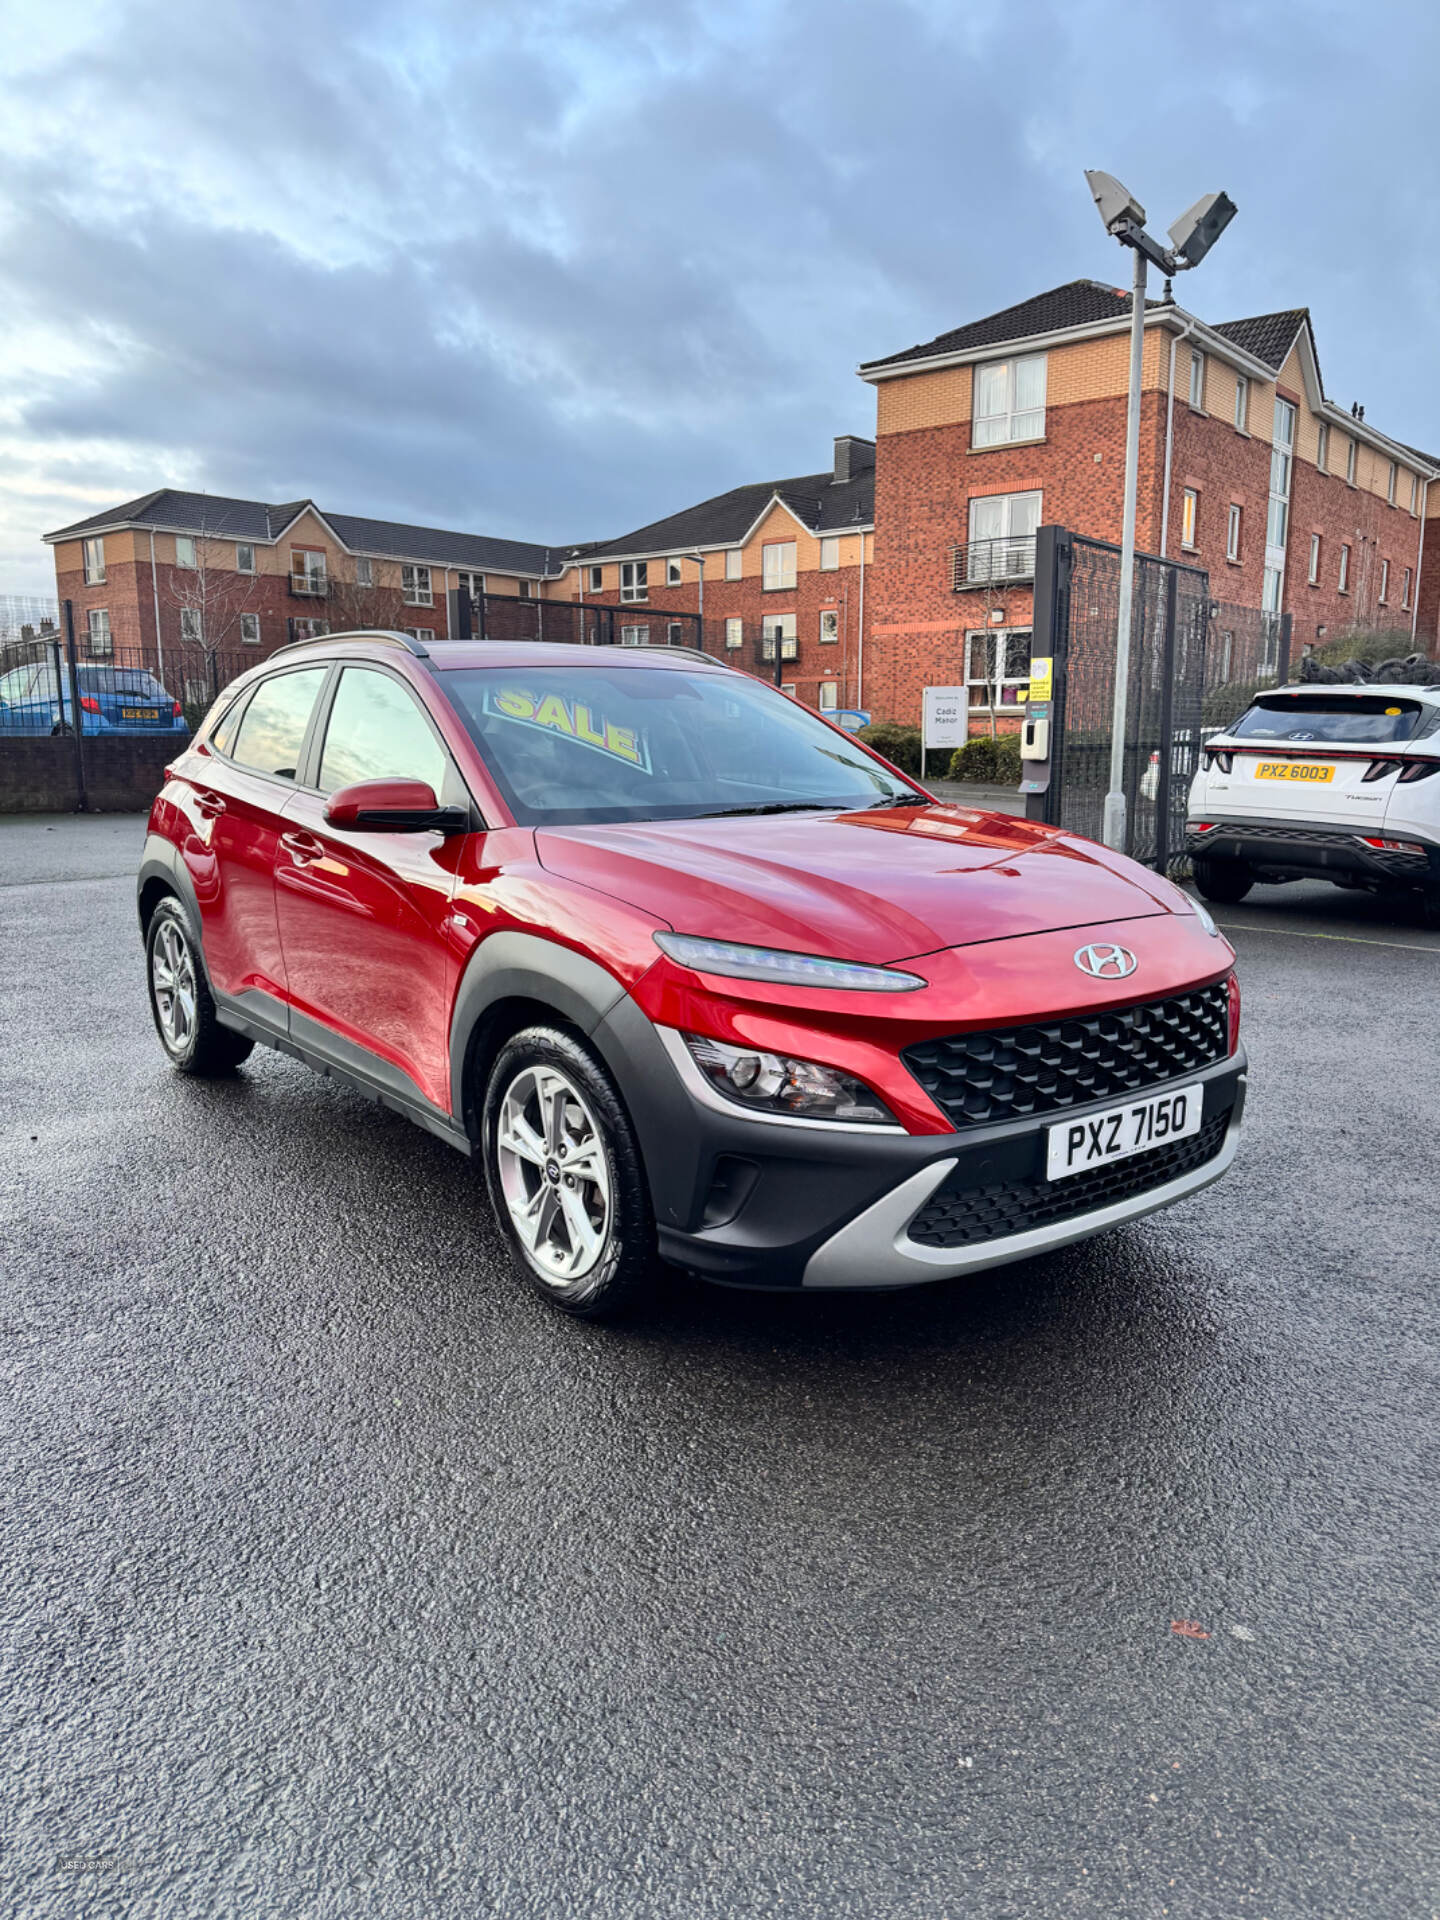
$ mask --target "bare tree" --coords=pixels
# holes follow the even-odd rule
[[[325,617],[330,630],[336,632],[382,627],[392,624],[394,595],[357,581],[353,576],[353,564],[350,578],[331,573],[327,579],[324,607]]]
[[[240,645],[242,615],[255,610],[260,584],[257,572],[241,573],[236,566],[236,541],[231,537],[219,538],[203,522],[192,538],[194,566],[176,566],[171,594],[180,611],[181,642],[202,646],[209,652]]]

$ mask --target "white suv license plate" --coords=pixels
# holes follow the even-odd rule
[[[1191,1086],[1050,1126],[1047,1130],[1047,1179],[1055,1182],[1101,1165],[1140,1154],[1199,1132],[1202,1123],[1203,1087]]]

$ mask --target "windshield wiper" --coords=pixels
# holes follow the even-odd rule
[[[900,796],[878,799],[863,803],[858,807],[850,810],[872,810],[895,807],[928,806],[934,803],[929,796],[913,792]]]
[[[838,811],[842,803],[836,802],[798,802],[774,802],[743,806],[707,812],[691,817],[706,818],[735,817],[745,815],[766,815],[805,810]]]

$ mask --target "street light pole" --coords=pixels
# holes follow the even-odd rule
[[[1223,192],[1202,196],[1168,231],[1173,246],[1169,250],[1145,231],[1146,210],[1113,175],[1088,169],[1085,175],[1106,231],[1135,254],[1131,323],[1121,550],[1109,782],[1104,802],[1102,836],[1106,846],[1124,853],[1128,840],[1127,805],[1124,784],[1134,586],[1140,420],[1143,380],[1143,341],[1148,264],[1153,262],[1169,275],[1198,265],[1233,217],[1237,208]]]
[[[1121,557],[1114,680],[1109,786],[1104,802],[1102,836],[1105,846],[1124,852],[1127,840],[1127,803],[1124,789],[1125,749],[1130,671],[1138,482],[1139,437],[1143,375],[1143,342],[1148,263],[1145,252],[1135,248],[1125,451]]]

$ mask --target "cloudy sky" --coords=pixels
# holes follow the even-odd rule
[[[1211,320],[1309,304],[1329,393],[1403,439],[1440,451],[1440,359],[1436,356],[1440,10],[1431,4],[1129,4],[1106,0],[415,0],[212,0],[182,7],[113,0],[0,0],[0,592],[44,592],[53,581],[41,532],[164,483],[278,500],[309,494],[334,508],[555,542],[607,536],[735,483],[824,467],[834,432],[872,430],[874,398],[853,367],[1072,277],[1125,278],[1127,262],[1099,228],[1080,170],[1099,165],[1127,180],[1161,229],[1204,190],[1225,187],[1242,209],[1222,245],[1177,293]]]

